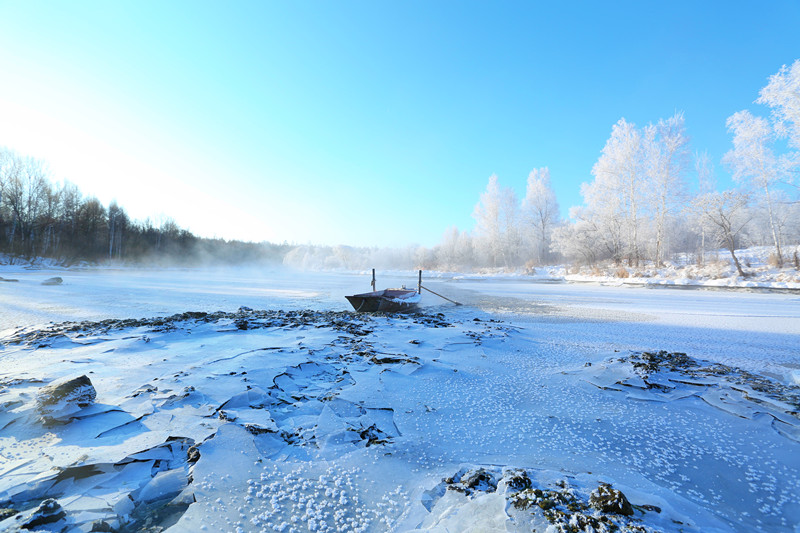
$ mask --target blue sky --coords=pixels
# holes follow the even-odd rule
[[[48,160],[55,179],[68,179],[106,203],[115,198],[134,218],[169,216],[198,234],[242,239],[354,245],[434,245],[449,226],[471,229],[471,212],[492,173],[522,196],[529,170],[548,165],[563,213],[581,202],[580,191],[615,122],[622,117],[641,126],[683,110],[694,150],[709,151],[723,186],[727,178],[719,160],[731,144],[724,119],[744,107],[766,115],[769,111],[752,103],[771,74],[800,57],[800,3],[793,1],[762,2],[387,2],[15,1],[0,0],[0,144]]]

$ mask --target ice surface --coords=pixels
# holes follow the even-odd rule
[[[494,529],[520,531],[543,519],[508,511],[505,488],[469,495],[436,488],[463,468],[525,469],[547,488],[563,477],[586,495],[602,481],[620,488],[634,504],[661,508],[639,514],[645,526],[658,531],[793,531],[800,522],[800,449],[797,418],[791,396],[800,364],[800,310],[797,295],[668,290],[471,279],[429,281],[432,288],[468,305],[456,307],[424,297],[426,317],[365,317],[349,313],[324,314],[319,311],[348,309],[344,294],[356,292],[358,279],[347,275],[295,277],[183,271],[109,272],[59,271],[64,283],[53,288],[32,283],[48,272],[16,272],[19,283],[3,285],[0,372],[0,508],[12,507],[26,518],[45,498],[57,499],[73,527],[88,531],[97,520],[137,529],[149,521],[171,531],[377,531]],[[47,428],[38,423],[36,393],[53,380],[86,374],[96,389],[96,401],[65,424]],[[684,353],[706,366],[725,365],[736,372],[697,374],[668,368],[642,375],[624,358],[649,350]],[[194,315],[168,323],[53,327],[49,336],[45,321],[149,317],[219,309],[232,314],[210,321]],[[243,305],[256,309],[311,310],[307,313],[264,315],[237,308]],[[19,527],[20,518],[0,521],[0,529]],[[760,380],[740,380],[750,372]]]

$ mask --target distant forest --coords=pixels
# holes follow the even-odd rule
[[[66,183],[59,185],[52,183],[44,161],[21,155],[8,148],[0,147],[0,251],[11,261],[19,260],[32,261],[48,258],[66,266],[86,262],[148,263],[162,265],[185,265],[213,263],[281,262],[289,246],[201,238],[180,227],[170,218],[155,226],[150,219],[143,221],[132,220],[115,201],[106,207],[97,198],[84,195],[74,184]]]
[[[560,263],[591,266],[604,263],[634,267],[665,264],[678,254],[693,256],[702,265],[707,251],[724,248],[741,276],[745,274],[734,252],[739,247],[766,245],[772,247],[772,266],[800,265],[800,59],[771,76],[756,102],[769,108],[769,117],[762,117],[745,110],[734,113],[726,122],[733,146],[720,160],[736,181],[734,189],[718,190],[711,156],[691,149],[682,112],[640,128],[622,118],[611,128],[611,134],[591,172],[592,180],[581,187],[584,204],[570,209],[570,220],[562,220],[547,166],[533,170],[528,177],[525,197],[519,201],[513,188],[501,186],[497,176],[492,175],[472,214],[476,224],[471,232],[449,227],[438,246],[387,249],[257,243],[200,238],[168,219],[160,223],[132,220],[115,201],[106,207],[92,196],[84,196],[74,184],[53,185],[43,162],[0,147],[0,252],[12,261],[50,258],[62,264],[110,262],[161,264],[186,264],[270,262],[306,269],[413,269],[461,271],[486,268],[518,271]],[[689,175],[696,179],[690,187]]]

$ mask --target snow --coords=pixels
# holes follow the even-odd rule
[[[634,507],[634,522],[650,531],[797,531],[800,526],[800,428],[795,400],[800,369],[800,294],[664,289],[494,277],[440,275],[423,281],[430,288],[466,305],[455,307],[427,293],[420,304],[424,315],[366,316],[350,313],[344,296],[365,289],[371,276],[340,273],[315,274],[256,270],[29,270],[5,266],[0,275],[20,281],[0,284],[0,506],[19,513],[0,522],[0,530],[18,530],[44,499],[55,498],[67,513],[57,530],[88,531],[100,521],[130,529],[159,525],[168,531],[531,531],[559,530],[539,504],[513,505],[530,495],[511,484],[510,472],[524,472],[534,490],[572,500],[574,525],[605,516],[588,505],[591,493],[605,482],[622,492]],[[65,423],[45,427],[35,410],[38,391],[56,380],[87,375],[96,391],[94,403],[67,414]],[[386,287],[415,282],[415,272],[383,275]],[[641,370],[641,362],[661,350],[672,363]],[[467,490],[454,487],[482,468],[487,476]],[[59,286],[40,285],[55,273],[65,281]],[[607,515],[624,528],[628,517]]]
[[[609,267],[591,270],[587,268],[577,273],[568,273],[564,267],[555,267],[548,269],[553,277],[557,277],[561,274],[562,279],[575,282],[613,283],[623,285],[674,286],[692,288],[786,289],[791,290],[800,290],[800,273],[794,265],[781,268],[777,268],[769,264],[770,255],[774,253],[774,248],[761,246],[734,251],[748,276],[744,278],[739,276],[733,265],[728,250],[714,250],[706,254],[704,264],[698,265],[693,255],[683,255],[661,267],[656,268],[649,264],[638,267]]]

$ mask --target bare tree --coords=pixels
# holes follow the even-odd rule
[[[51,191],[45,166],[42,161],[28,157],[23,157],[16,153],[6,151],[2,158],[2,173],[0,197],[4,211],[10,219],[11,228],[7,233],[11,253],[19,253],[28,257],[34,257],[37,237],[38,224],[46,205],[45,199]]]
[[[742,277],[746,276],[735,253],[737,238],[751,219],[747,211],[749,197],[746,193],[735,190],[727,190],[722,192],[710,192],[699,196],[693,201],[693,206],[708,224],[714,228],[720,243],[728,249],[738,273]]]
[[[109,259],[113,259],[115,255],[117,259],[121,259],[122,253],[123,239],[129,223],[128,217],[123,208],[118,205],[116,201],[112,201],[108,209],[108,227],[109,246],[108,255]]]

